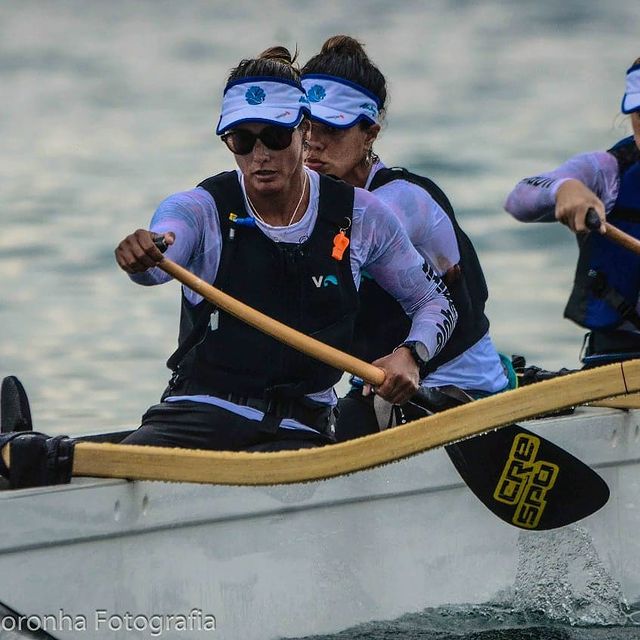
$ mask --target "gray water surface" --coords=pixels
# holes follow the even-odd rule
[[[18,374],[29,391],[36,428],[49,433],[76,433],[136,426],[143,411],[159,397],[168,376],[163,363],[175,346],[180,289],[174,284],[148,289],[133,285],[114,263],[113,250],[122,237],[146,225],[158,203],[169,193],[189,188],[207,176],[232,167],[232,158],[213,133],[226,74],[240,60],[278,42],[300,50],[302,62],[315,53],[327,36],[345,32],[360,38],[388,78],[391,97],[386,125],[376,149],[388,165],[403,165],[434,178],[451,197],[462,225],[475,242],[489,282],[492,335],[501,352],[526,354],[530,362],[549,368],[577,365],[582,331],[561,317],[577,254],[571,232],[555,224],[524,226],[502,211],[503,198],[520,178],[552,167],[579,151],[606,148],[628,133],[628,122],[617,116],[627,68],[640,53],[640,7],[637,1],[546,0],[530,3],[505,0],[364,1],[310,3],[290,0],[236,1],[4,0],[0,7],[0,376]],[[504,624],[495,626],[500,614],[438,610],[350,631],[335,638],[481,638],[589,640],[639,638],[638,629],[576,628],[541,619],[532,621],[504,614]]]

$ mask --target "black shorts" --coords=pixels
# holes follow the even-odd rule
[[[130,444],[175,447],[210,450],[239,451],[267,451],[290,450],[320,446],[333,442],[328,437],[317,432],[298,429],[286,429],[278,426],[276,430],[266,428],[261,421],[252,420],[215,405],[188,401],[164,402],[153,406],[143,415],[141,426],[123,440],[121,444]]]

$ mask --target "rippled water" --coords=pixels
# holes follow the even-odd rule
[[[225,74],[241,59],[277,42],[300,48],[302,60],[315,53],[328,35],[346,31],[362,39],[389,79],[391,98],[387,126],[376,149],[388,164],[401,164],[433,177],[451,197],[463,226],[476,243],[491,289],[489,312],[495,344],[505,353],[524,353],[531,361],[549,368],[576,365],[582,331],[561,318],[577,252],[570,232],[555,225],[520,226],[502,211],[503,198],[519,178],[553,166],[577,151],[604,148],[628,133],[627,123],[617,116],[626,67],[640,54],[638,0],[607,3],[593,0],[542,0],[532,3],[503,0],[364,1],[309,3],[286,0],[188,1],[6,0],[0,4],[0,167],[0,377],[15,372],[29,390],[36,427],[46,432],[76,433],[136,425],[142,411],[156,400],[168,375],[163,364],[176,342],[179,289],[173,284],[149,290],[132,285],[112,260],[113,248],[127,233],[146,224],[160,199],[230,166],[231,157],[212,134]],[[437,611],[352,632],[350,638],[450,638],[449,621],[466,638],[614,638],[608,631],[541,626],[510,620],[515,631],[486,630],[480,620],[494,621],[496,615]]]
[[[516,611],[499,605],[486,605],[488,606],[448,607],[426,610],[418,614],[410,614],[390,622],[377,622],[357,627],[329,636],[308,636],[303,640],[508,640],[637,640],[640,636],[638,630],[627,627],[619,627],[572,626],[550,621],[541,613]]]
[[[575,640],[640,640],[640,603],[626,603],[619,583],[611,577],[598,555],[588,531],[578,524],[536,536],[519,535],[519,561],[513,587],[498,596],[495,602],[478,605],[461,605],[430,608],[389,621],[377,621],[361,625],[330,636],[309,636],[299,640]]]

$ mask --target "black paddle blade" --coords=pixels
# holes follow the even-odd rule
[[[501,519],[511,525],[528,530],[547,530],[571,524],[593,513],[605,505],[609,497],[609,487],[596,472],[568,452],[518,425],[514,424],[446,447],[447,453],[464,481],[485,506]]]
[[[25,389],[16,376],[8,376],[3,379],[0,391],[0,433],[10,433],[20,431],[32,431],[32,422],[29,404]]]

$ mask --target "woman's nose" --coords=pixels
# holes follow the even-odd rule
[[[260,158],[258,159],[266,158],[270,158],[270,151],[268,147],[259,139],[257,139],[254,146],[253,153],[254,158]]]

